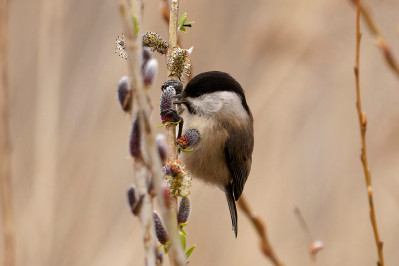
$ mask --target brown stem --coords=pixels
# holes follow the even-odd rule
[[[374,36],[376,39],[378,47],[380,48],[389,66],[394,72],[399,79],[399,66],[392,52],[392,50],[388,42],[381,32],[378,28],[374,20],[369,11],[364,5],[365,4],[360,3],[360,13],[366,23],[367,26],[370,31]],[[353,4],[357,5],[357,0],[350,0]]]
[[[260,247],[265,256],[269,258],[273,263],[274,265],[278,266],[282,266],[283,264],[277,257],[277,256],[272,247],[267,237],[266,228],[265,224],[260,217],[256,215],[252,212],[248,203],[244,195],[241,195],[240,199],[238,201],[238,205],[251,222],[255,229],[260,239]]]
[[[8,0],[1,0],[0,5],[0,152],[1,156],[0,167],[1,204],[4,233],[4,266],[15,266],[15,229],[13,213],[12,200],[11,171],[11,142],[9,132],[8,94],[8,49],[7,45],[8,35]]]
[[[169,25],[170,15],[170,11],[169,4],[168,0],[161,0],[160,4],[161,10],[160,8],[161,14],[162,16],[167,25]]]
[[[371,185],[371,175],[369,170],[367,152],[366,138],[367,120],[365,113],[362,110],[360,90],[359,67],[360,43],[361,36],[360,29],[360,20],[361,4],[360,0],[355,0],[357,1],[356,24],[356,59],[354,69],[356,82],[357,108],[361,137],[362,148],[361,151],[361,159],[363,166],[367,188],[368,194],[368,198],[370,209],[370,216],[374,234],[379,259],[377,264],[380,266],[384,266],[383,247],[383,243],[380,239],[378,231],[373,197],[373,193]]]

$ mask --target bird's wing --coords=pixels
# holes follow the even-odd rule
[[[225,152],[226,162],[229,170],[232,176],[232,188],[234,195],[234,199],[237,200],[239,199],[242,193],[244,186],[249,174],[251,167],[252,159],[253,143],[254,145],[253,136],[253,132],[247,132],[250,134],[242,134],[242,130],[236,130],[234,131],[229,131],[229,136],[226,141],[225,148]],[[248,128],[241,129],[243,130],[253,131],[252,127]],[[249,136],[250,139],[242,139],[243,135]]]

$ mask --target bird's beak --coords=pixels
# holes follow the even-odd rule
[[[175,99],[179,99],[178,100],[173,102],[173,104],[181,104],[187,102],[188,102],[185,98],[184,100],[184,96],[182,94],[178,94],[172,97]]]
[[[184,98],[183,97],[183,95],[182,94],[178,94],[174,96],[173,97],[173,98],[180,99]]]

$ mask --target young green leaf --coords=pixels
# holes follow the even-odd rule
[[[178,31],[181,31],[186,32],[186,31],[185,27],[192,27],[192,25],[194,22],[195,21],[187,22],[186,23],[187,17],[187,13],[184,13],[181,17],[178,23]]]
[[[190,249],[188,249],[185,255],[186,255],[186,259],[188,259],[194,250],[196,246],[197,245],[193,245]]]
[[[186,248],[186,240],[185,235],[181,232],[179,232],[179,234],[181,242],[183,249],[184,251]]]
[[[168,250],[166,245],[162,245],[164,250],[164,253],[167,254],[168,254]]]
[[[137,17],[135,16],[133,16],[133,30],[135,35],[136,35],[138,34],[140,29],[140,25],[138,25]]]
[[[185,23],[187,19],[187,13],[186,13],[182,14],[182,15],[178,23],[178,31],[180,30],[184,31],[181,29],[184,28],[183,26]]]
[[[187,234],[181,226],[180,228],[180,232],[186,236],[187,236]]]

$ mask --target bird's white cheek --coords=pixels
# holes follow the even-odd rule
[[[183,112],[181,116],[182,116],[184,122],[183,127],[183,134],[189,129],[195,129],[199,132],[201,137],[205,137],[206,134],[209,134],[213,127],[215,127],[215,124],[213,120],[203,116],[200,116],[191,114],[187,111]]]
[[[207,116],[211,115],[220,111],[223,106],[223,101],[219,98],[217,93],[214,93],[210,94],[204,95],[198,98],[192,99],[190,101],[191,103],[198,112],[202,114]]]

